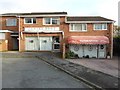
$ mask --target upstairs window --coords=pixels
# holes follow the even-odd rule
[[[35,24],[36,22],[36,18],[25,18],[24,21],[25,24]]]
[[[44,24],[51,24],[51,18],[44,18]]]
[[[70,31],[87,31],[87,24],[70,24]]]
[[[94,30],[107,30],[107,24],[94,24]]]
[[[59,25],[60,23],[60,22],[59,18],[55,17],[53,18],[44,18],[43,22],[44,20],[43,24],[46,25]]]
[[[17,19],[6,19],[6,26],[17,26]]]

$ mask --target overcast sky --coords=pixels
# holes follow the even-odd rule
[[[14,13],[18,12],[16,13],[31,12],[50,12],[54,11],[55,13],[55,11],[59,12],[63,11],[68,12],[68,15],[71,16],[71,15],[74,16],[101,16],[111,19],[115,20],[117,22],[114,24],[118,24],[118,3],[120,0],[0,0],[0,14],[5,13]]]

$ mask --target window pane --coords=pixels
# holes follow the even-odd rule
[[[97,30],[102,30],[107,29],[107,24],[94,24],[94,29]]]
[[[60,20],[59,22],[59,18],[52,18],[52,24],[59,24]]]
[[[100,24],[95,24],[95,29],[98,30],[102,29],[102,25]]]
[[[60,49],[60,44],[54,44],[54,49]]]
[[[82,24],[75,24],[75,28],[73,29],[78,30],[82,30]]]
[[[82,30],[87,30],[86,24],[82,24]]]
[[[102,29],[107,29],[107,24],[102,24]]]
[[[32,23],[32,22],[31,18],[25,18],[25,23]]]
[[[76,31],[83,31],[87,30],[86,24],[71,24],[71,30]]]
[[[36,18],[33,18],[33,23],[36,23]]]
[[[6,22],[6,26],[16,26],[17,24],[17,19],[7,19]]]
[[[73,24],[70,24],[71,30],[75,30],[74,29],[73,26],[74,28]]]
[[[56,43],[60,43],[60,38],[56,36],[57,37],[53,37],[53,42]]]
[[[51,24],[50,21],[52,20],[49,18],[44,18],[45,22],[45,24]]]
[[[52,20],[52,24],[57,24],[57,20]]]

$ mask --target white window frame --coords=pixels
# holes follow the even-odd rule
[[[24,24],[36,24],[37,23],[37,19],[35,17],[36,21],[36,23],[33,23],[33,19],[35,18],[32,18],[27,17],[25,18],[24,19]],[[25,19],[27,19],[27,18],[31,19],[31,23],[26,23]]]
[[[59,17],[50,17],[50,22],[50,24],[46,24],[45,22],[45,18],[49,18],[49,17],[44,17],[43,20],[43,25],[60,25],[60,18]],[[52,23],[53,19],[54,19],[57,18],[55,19],[59,21],[59,23],[55,24]]]
[[[70,23],[69,26],[69,31],[72,32],[87,32],[87,24],[76,23]],[[75,27],[74,25],[77,24],[85,25],[86,27],[85,31],[84,29],[80,30],[81,29],[77,30],[74,30],[76,29],[72,30],[71,27],[72,29],[71,25],[73,24],[73,29]]]
[[[94,26],[94,30],[107,30],[108,26],[107,27],[107,23],[95,23]],[[96,25],[98,24],[102,25],[102,28],[100,29],[96,29],[95,26]],[[103,28],[104,25],[106,25],[106,28]]]
[[[6,26],[17,26],[17,19],[15,18],[10,18],[6,19]]]
[[[54,42],[55,40],[54,41],[55,37],[53,40],[53,50],[60,50],[60,46],[59,49],[55,49],[54,45],[60,45],[60,37],[58,35],[59,39],[59,42]]]

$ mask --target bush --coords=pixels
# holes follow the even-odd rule
[[[74,52],[70,51],[68,51],[65,56],[67,57],[65,58],[69,58],[77,56],[76,55]]]

